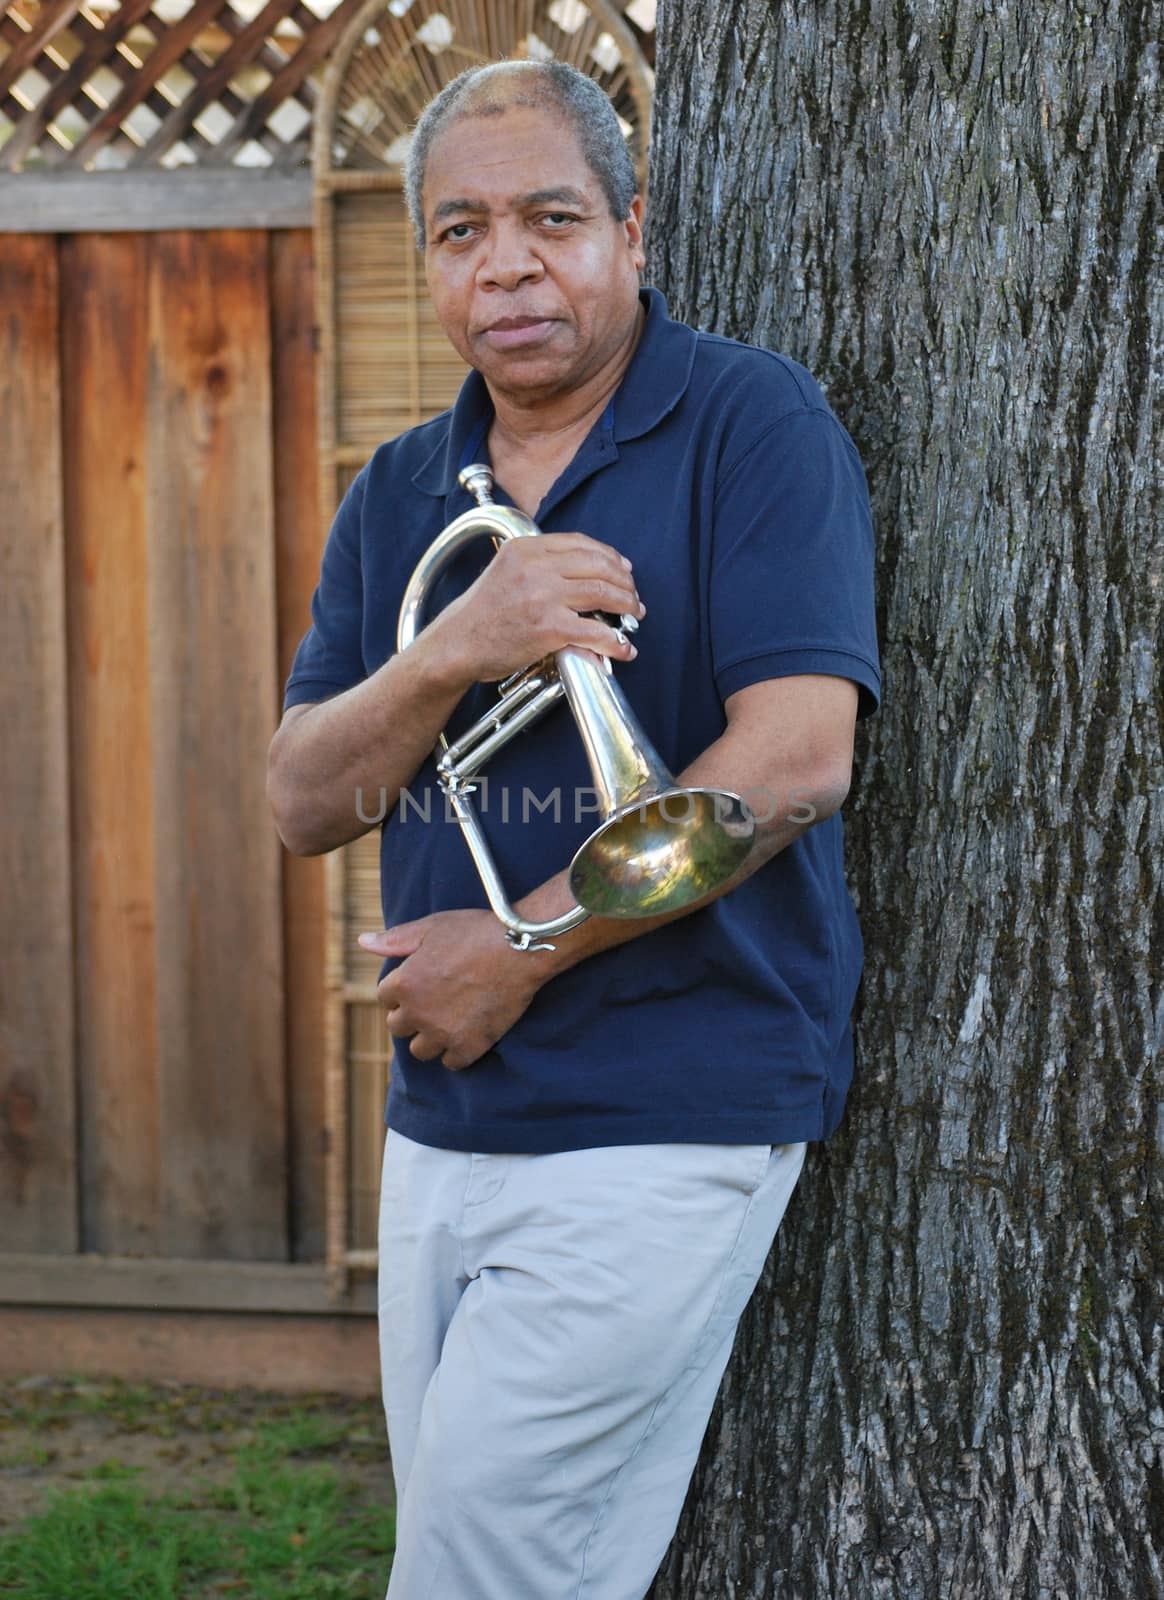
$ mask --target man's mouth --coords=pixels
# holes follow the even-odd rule
[[[530,316],[516,316],[499,319],[484,330],[483,337],[496,348],[510,349],[536,343],[545,336],[553,324],[553,319]]]

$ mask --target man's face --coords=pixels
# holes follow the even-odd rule
[[[616,355],[631,336],[637,312],[638,275],[643,263],[640,201],[635,200],[630,218],[615,222],[600,183],[585,162],[573,134],[558,117],[536,108],[510,105],[501,115],[459,117],[436,138],[428,157],[422,201],[426,227],[426,279],[439,321],[459,354],[482,373],[493,390],[525,399],[556,395],[578,387]]]

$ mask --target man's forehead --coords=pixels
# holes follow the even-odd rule
[[[519,115],[478,121],[473,113],[458,116],[443,127],[435,139],[423,175],[425,210],[439,204],[443,215],[452,200],[469,200],[484,209],[504,198],[506,205],[534,204],[539,199],[559,203],[579,204],[594,199],[601,186],[582,154],[574,129],[558,115],[533,107],[534,119],[519,114],[527,108],[513,107]]]
[[[500,142],[517,144],[533,135],[542,150],[551,149],[563,153],[580,154],[577,134],[569,119],[556,106],[534,102],[523,97],[499,102],[490,102],[480,107],[473,105],[458,108],[434,135],[429,159],[439,154],[443,158],[463,152],[466,145],[492,138]]]

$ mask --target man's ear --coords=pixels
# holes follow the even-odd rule
[[[643,203],[641,195],[636,194],[632,200],[624,225],[628,246],[632,253],[636,270],[641,271],[645,265],[645,251],[643,245]]]

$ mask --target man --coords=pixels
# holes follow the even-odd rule
[[[849,784],[855,720],[878,696],[867,492],[854,448],[803,367],[672,323],[657,292],[640,293],[642,207],[614,113],[596,86],[561,64],[505,64],[466,73],[439,96],[417,126],[407,184],[435,312],[471,372],[453,411],[380,448],[340,507],[270,757],[270,792],[281,835],[295,853],[325,852],[366,830],[371,796],[387,791],[381,872],[386,930],[360,941],[389,959],[380,991],[396,1046],[382,1186],[380,1300],[384,1396],[398,1499],[398,1541],[389,1600],[641,1600],[672,1535],[736,1328],[801,1168],[806,1144],[836,1127],[852,1067],[848,1018],[860,969],[860,939],[843,881],[839,808]],[[608,656],[644,729],[679,779],[744,793],[758,817],[753,851],[729,887],[684,912],[631,923],[592,918],[545,950],[514,951],[490,912],[461,836],[432,801],[439,730],[475,719],[506,675],[568,644]],[[561,706],[493,759],[483,819],[504,880],[523,915],[544,920],[569,907],[564,865],[596,823],[579,804],[589,778],[573,721]],[[472,504],[456,474],[473,460],[490,462],[499,494],[536,518],[545,535],[464,559],[433,596],[432,620],[406,652],[392,653],[400,597],[414,565],[441,529]],[[615,629],[620,613],[642,618],[639,654]]]

